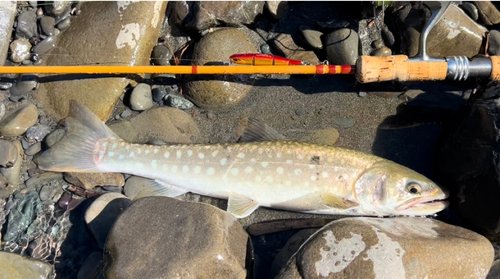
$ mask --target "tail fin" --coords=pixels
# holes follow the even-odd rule
[[[112,137],[119,138],[116,134],[109,129],[103,122],[86,107],[73,99],[70,103],[70,116],[65,120],[66,126],[66,134],[61,140],[48,150],[44,152],[39,156],[37,161],[40,169],[49,171],[66,172],[100,172],[95,162],[94,155],[97,142],[101,139]]]

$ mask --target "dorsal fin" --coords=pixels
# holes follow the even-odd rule
[[[246,128],[240,137],[239,142],[249,142],[264,141],[268,141],[285,140],[286,138],[276,130],[259,120],[251,118],[249,118],[247,122]]]

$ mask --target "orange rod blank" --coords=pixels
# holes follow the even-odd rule
[[[354,74],[354,66],[344,65],[304,65],[268,66],[229,65],[225,66],[0,66],[0,74],[146,74],[217,74]]]

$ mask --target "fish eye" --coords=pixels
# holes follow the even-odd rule
[[[421,189],[420,185],[414,182],[411,182],[407,184],[406,189],[412,194],[418,194],[420,193],[422,189]]]

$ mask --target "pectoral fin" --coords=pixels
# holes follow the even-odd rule
[[[169,184],[167,183],[156,180],[151,180],[150,183],[151,187],[144,188],[143,190],[138,193],[134,200],[136,200],[143,197],[150,196],[161,196],[174,197],[179,196],[188,192],[188,191]]]
[[[357,202],[342,198],[331,194],[326,193],[322,195],[322,202],[326,205],[333,208],[342,209],[348,209],[352,207],[355,207],[359,205]]]
[[[258,208],[259,204],[257,202],[242,195],[237,193],[231,192],[229,195],[227,212],[231,213],[231,214],[237,218],[243,218],[248,216],[249,215]]]
[[[239,142],[250,142],[267,141],[271,141],[282,140],[286,139],[284,136],[274,129],[266,124],[256,119],[248,118],[247,126],[243,133],[239,138]]]

